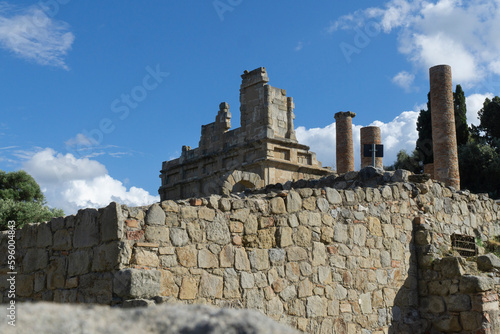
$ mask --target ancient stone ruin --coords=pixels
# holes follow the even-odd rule
[[[433,121],[445,118],[435,128],[436,180],[402,170],[390,172],[370,166],[354,172],[352,141],[352,112],[337,113],[337,154],[343,157],[337,168],[345,172],[338,175],[320,166],[307,146],[298,144],[293,131],[293,101],[281,90],[269,86],[265,69],[244,73],[241,94],[242,127],[231,131],[228,104],[222,103],[215,122],[203,127],[199,149],[184,148],[181,158],[162,164],[162,202],[142,207],[128,207],[114,202],[105,208],[80,210],[77,215],[54,219],[49,222],[27,225],[16,231],[16,301],[47,301],[61,303],[94,303],[128,308],[161,304],[206,304],[219,307],[257,310],[275,321],[307,333],[390,334],[401,333],[500,333],[500,260],[494,254],[485,254],[481,244],[500,236],[500,205],[486,196],[459,190],[454,169],[453,142],[449,138],[439,139],[440,131],[450,131],[450,110],[439,105],[449,101],[439,94],[440,78],[431,85]],[[0,303],[9,303],[9,283],[4,278],[12,269],[0,263]],[[362,132],[364,143],[375,144],[380,141],[380,132],[370,126]],[[8,234],[0,234],[0,254],[7,254]],[[437,73],[448,80],[448,68],[440,67],[431,71],[431,83]],[[125,313],[109,312],[113,319],[126,317]],[[42,316],[60,322],[62,318],[51,318],[46,309]],[[248,189],[239,193],[240,186]],[[169,200],[187,196],[192,198]]]
[[[269,79],[265,68],[261,67],[243,74],[240,95],[241,127],[231,131],[231,115],[228,103],[221,103],[214,123],[202,126],[199,147],[194,149],[183,146],[181,158],[163,162],[161,173],[161,186],[159,190],[161,200],[206,196],[213,194],[228,194],[234,191],[241,191],[247,188],[260,188],[270,184],[286,182],[292,180],[320,178],[331,173],[330,169],[322,167],[316,159],[315,153],[309,151],[309,147],[298,143],[293,126],[294,108],[293,98],[285,96],[287,91],[268,85]]]

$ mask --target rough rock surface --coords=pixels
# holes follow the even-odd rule
[[[6,321],[0,322],[0,333],[37,333],[42,334],[46,333],[55,334],[78,333],[93,334],[116,333],[125,334],[129,333],[196,334],[209,333],[240,334],[255,334],[260,333],[278,334],[299,333],[293,329],[277,323],[256,311],[209,307],[204,305],[161,305],[145,308],[123,309],[92,305],[76,305],[45,303],[25,303],[19,305],[17,310],[18,317],[15,327],[9,326]]]

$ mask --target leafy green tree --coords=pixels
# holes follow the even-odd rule
[[[25,223],[47,221],[54,217],[64,216],[64,212],[59,209],[52,209],[46,206],[45,198],[38,185],[31,175],[24,171],[8,172],[0,171],[0,230],[6,229],[8,221],[12,220],[16,221],[16,227],[22,227]]]
[[[463,189],[467,189],[475,193],[489,193],[490,197],[495,198],[500,197],[500,150],[488,144],[472,140],[468,143],[458,148],[459,158],[459,164],[461,187]],[[498,139],[496,144],[500,144]]]
[[[491,100],[487,98],[483,104],[483,108],[478,112],[478,116],[480,121],[479,129],[484,132],[486,141],[491,144],[494,139],[500,139],[500,97],[496,96]]]
[[[457,85],[454,94],[453,92],[454,106],[454,111],[456,131],[457,141],[457,146],[465,145],[468,141],[470,136],[469,129],[467,122],[467,112],[465,95],[460,85]]]
[[[408,170],[414,173],[420,173],[421,169],[420,165],[419,164],[419,155],[416,149],[411,156],[405,151],[407,150],[402,150],[398,152],[397,156],[397,160],[394,164],[394,168],[395,170],[399,169],[403,169]]]

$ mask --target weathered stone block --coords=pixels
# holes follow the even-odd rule
[[[276,197],[272,199],[271,198],[270,203],[271,213],[276,214],[285,214],[286,212],[285,202],[284,202],[283,198],[279,197]]]
[[[224,288],[223,290],[224,298],[240,298],[241,296],[239,286],[238,276],[236,272],[233,268],[227,268],[224,272]]]
[[[92,247],[96,245],[100,242],[100,237],[99,226],[97,218],[98,212],[94,209],[87,209],[79,211],[76,217],[76,222],[73,234],[73,247],[78,248]]]
[[[166,216],[164,211],[160,205],[156,203],[155,202],[148,210],[146,214],[146,218],[145,219],[146,225],[165,225],[166,219],[165,221]]]
[[[318,266],[325,265],[327,260],[327,256],[326,247],[323,243],[317,242],[313,242],[312,253],[312,266]]]
[[[447,305],[447,310],[451,312],[456,312],[469,311],[471,308],[471,300],[469,295],[461,294],[454,294],[456,295],[452,295],[445,297],[446,307]]]
[[[101,231],[101,240],[104,242],[116,240],[120,240],[123,236],[124,230],[124,219],[122,216],[122,210],[121,205],[115,202],[111,202],[106,208],[99,210],[99,219]]]
[[[241,272],[240,277],[240,282],[241,286],[243,289],[247,289],[254,288],[255,284],[255,279],[253,274],[245,272]]]
[[[426,297],[421,299],[420,302],[420,307],[423,312],[437,313],[441,313],[445,311],[446,310],[444,301],[442,297],[438,296],[429,296],[431,297]]]
[[[65,229],[60,229],[62,230],[58,230],[54,233],[53,242],[54,243],[52,249],[57,250],[70,250],[72,246],[71,237],[69,231]]]
[[[160,266],[160,261],[158,257],[157,252],[144,247],[138,247],[134,248],[133,253],[132,260],[134,264],[150,267],[156,268]]]
[[[161,290],[160,292],[161,296],[165,296],[167,297],[171,296],[173,297],[177,297],[179,293],[179,288],[175,282],[175,278],[172,272],[165,270],[161,270]]]
[[[371,314],[373,311],[371,301],[371,293],[365,293],[359,295],[359,302],[361,310],[363,314]]]
[[[202,249],[198,251],[198,266],[201,268],[217,268],[219,265],[218,260],[216,255],[211,252],[207,249]]]
[[[327,187],[325,188],[327,200],[330,204],[337,205],[342,203],[342,197],[339,192],[335,189]]]
[[[160,295],[162,290],[161,282],[162,278],[161,271],[155,270],[123,269],[115,273],[112,282],[113,284],[112,291],[118,296],[126,298],[151,298]]]
[[[190,246],[181,247],[177,248],[176,251],[178,259],[178,261],[182,266],[187,267],[195,267],[197,264],[197,251],[195,246],[193,245],[188,245]]]
[[[288,227],[279,227],[277,230],[277,236],[276,240],[278,247],[284,248],[293,244],[292,237],[293,232],[292,228]]]
[[[37,228],[36,247],[41,248],[43,248],[52,245],[52,232],[50,227],[48,223],[40,223]]]
[[[197,297],[198,291],[198,280],[193,277],[183,277],[179,294],[179,299],[184,300],[193,300]]]
[[[207,236],[207,240],[214,242],[220,245],[226,245],[231,241],[231,237],[229,229],[227,220],[222,217],[221,215],[217,215],[213,222],[207,224],[207,231],[206,229]]]
[[[181,228],[171,228],[170,231],[170,238],[172,245],[176,246],[177,247],[181,247],[185,245],[189,242],[189,238],[186,230]]]
[[[306,307],[306,313],[308,318],[323,317],[327,315],[326,299],[323,298],[318,296],[312,296],[307,298]]]
[[[22,262],[23,273],[28,273],[42,269],[45,269],[48,263],[48,255],[47,251],[42,249],[31,248],[27,250]]]
[[[199,296],[207,298],[222,298],[223,292],[223,278],[218,276],[212,275],[204,272],[201,278],[199,288]]]
[[[271,265],[277,266],[278,265],[283,265],[285,260],[285,257],[286,253],[284,249],[276,248],[269,250],[269,259],[271,263]]]
[[[478,256],[477,261],[477,265],[479,270],[486,271],[493,271],[493,269],[500,269],[500,260],[497,256],[492,253],[489,253],[484,255]]]
[[[286,198],[286,203],[287,211],[290,213],[296,212],[302,209],[302,199],[300,195],[295,191],[291,190]]]
[[[47,268],[47,288],[51,290],[56,289],[60,289],[64,288],[66,279],[66,258],[60,257],[51,259],[49,266]]]
[[[235,268],[238,270],[250,271],[250,262],[247,255],[246,250],[243,248],[236,248],[234,249],[235,259]]]
[[[262,270],[266,270],[269,269],[269,254],[267,249],[256,249],[254,250],[249,252],[248,255],[249,259],[252,269],[258,270],[258,271]]]
[[[490,290],[494,288],[494,282],[493,278],[468,275],[465,275],[460,278],[460,283],[459,288],[461,293],[471,293],[482,292]]]
[[[118,267],[120,262],[119,257],[120,253],[119,242],[115,241],[105,244],[101,245],[95,248],[94,249],[93,259],[92,264],[92,271],[110,271]],[[81,264],[85,264],[85,261]]]
[[[168,242],[169,238],[169,230],[170,229],[165,226],[161,226],[150,225],[146,226],[145,234],[145,238],[147,242],[152,242],[163,243]]]
[[[303,248],[294,246],[292,247],[287,248],[287,256],[289,261],[302,261],[307,260],[307,251]]]
[[[197,219],[198,217],[198,210],[196,207],[190,206],[184,206],[180,207],[180,214],[181,218],[186,219]]]

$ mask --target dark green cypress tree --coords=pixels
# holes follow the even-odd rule
[[[419,160],[425,164],[433,162],[433,153],[432,130],[431,115],[430,92],[428,95],[427,110],[423,109],[421,110],[417,120],[417,125],[418,137],[416,145],[416,149],[418,156]]]
[[[457,146],[465,145],[468,141],[470,136],[466,113],[467,113],[465,94],[460,85],[457,85],[456,88],[455,93],[453,93],[454,103],[454,111],[456,130],[457,142]]]

